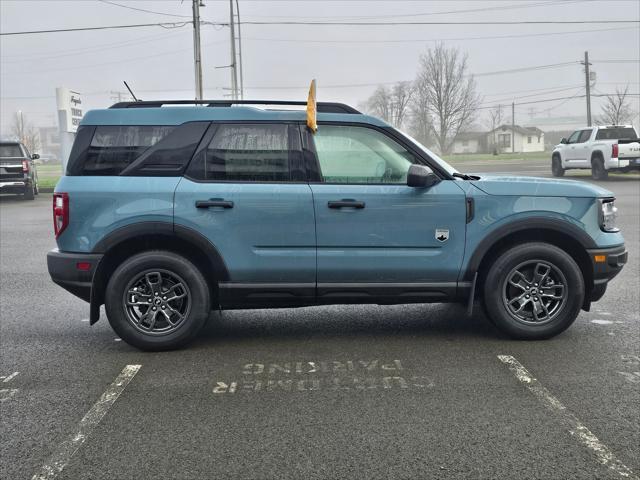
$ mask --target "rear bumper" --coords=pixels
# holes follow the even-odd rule
[[[26,180],[5,180],[0,182],[0,192],[4,193],[11,192],[17,192],[22,193],[29,184]]]
[[[589,249],[587,252],[590,258],[593,270],[593,290],[591,296],[591,301],[597,301],[604,295],[608,282],[618,275],[628,260],[628,253],[624,245],[616,247],[601,249]],[[598,262],[596,257],[600,257]],[[601,257],[605,257],[603,262]]]
[[[102,254],[77,253],[68,253],[60,252],[57,248],[47,253],[47,264],[49,273],[53,282],[59,285],[71,293],[88,302],[90,301],[93,278],[95,272],[103,256]],[[81,270],[79,264],[83,264]],[[85,270],[87,263],[89,267]]]

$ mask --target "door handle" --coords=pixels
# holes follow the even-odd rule
[[[365,202],[362,201],[358,201],[350,199],[345,199],[338,201],[328,201],[328,207],[333,209],[348,208],[362,209],[365,208]]]
[[[202,209],[200,208],[221,207],[227,209],[233,208],[235,202],[231,201],[226,201],[222,199],[218,199],[214,198],[215,199],[203,200],[197,200],[195,203],[196,208]]]

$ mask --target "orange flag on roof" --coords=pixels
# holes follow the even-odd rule
[[[310,86],[307,103],[307,126],[315,133],[317,130],[317,122],[316,118],[317,116],[316,93],[316,81],[317,80],[313,79]]]

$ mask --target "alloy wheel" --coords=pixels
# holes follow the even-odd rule
[[[134,328],[148,335],[163,335],[173,332],[181,326],[189,315],[192,302],[191,293],[186,283],[175,273],[165,270],[158,269],[144,272],[138,275],[128,284],[123,297],[123,304],[128,320]]]
[[[568,292],[568,286],[564,275],[557,267],[548,261],[536,260],[531,260],[522,263],[512,269],[506,277],[502,289],[503,302],[508,312],[515,320],[528,325],[540,325],[548,323],[558,316],[566,303]]]

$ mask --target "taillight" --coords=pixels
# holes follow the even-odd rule
[[[613,144],[612,147],[612,158],[617,158],[619,153],[619,148],[618,144]]]
[[[53,193],[53,218],[55,238],[58,238],[60,235],[68,225],[69,221],[69,198],[67,193]]]
[[[24,173],[28,173],[29,171],[29,164],[28,160],[22,160],[22,170]]]

